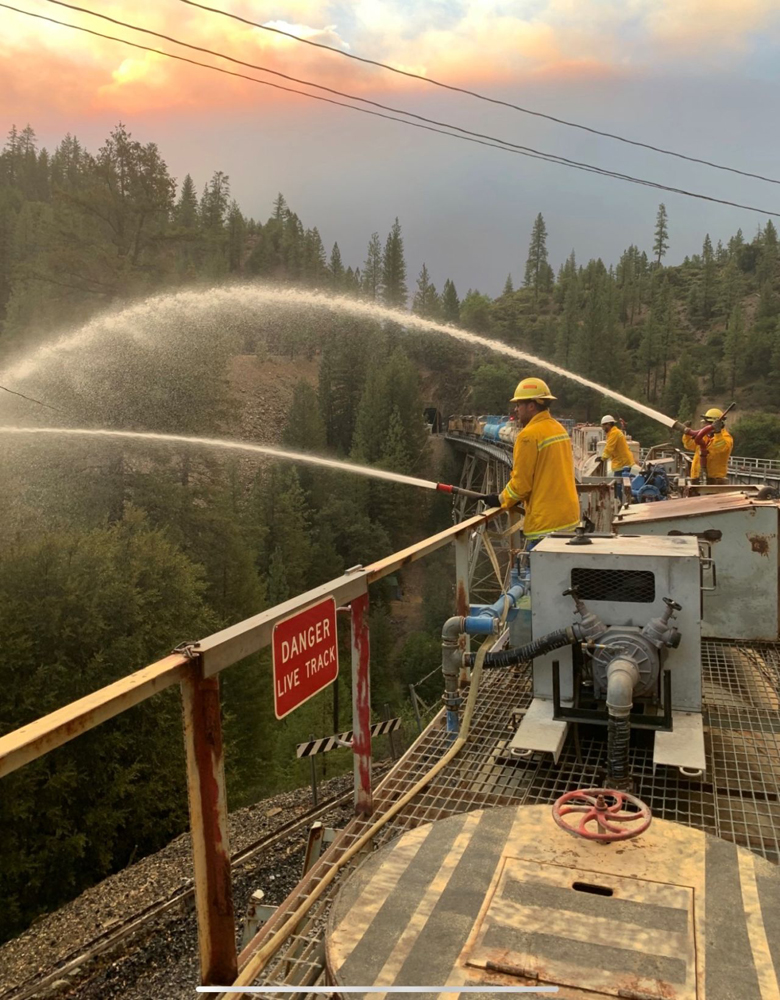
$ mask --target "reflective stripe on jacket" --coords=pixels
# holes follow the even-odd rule
[[[501,505],[505,508],[521,502],[525,505],[524,533],[527,538],[537,538],[557,530],[571,530],[581,519],[575,480],[571,441],[564,427],[546,410],[535,415],[517,435],[514,446],[512,475],[508,485],[501,495]]]
[[[727,475],[728,461],[733,448],[733,438],[726,428],[709,438],[707,445],[707,478],[725,478]],[[685,448],[690,451],[695,451],[691,471],[691,478],[699,478],[701,473],[701,449],[691,435],[683,435],[682,441]]]
[[[606,445],[601,460],[611,460],[611,467],[613,472],[617,472],[634,464],[634,458],[629,448],[624,434],[617,426],[613,426],[606,438]]]

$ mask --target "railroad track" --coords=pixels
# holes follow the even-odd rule
[[[162,916],[185,908],[193,903],[195,890],[193,885],[177,891],[164,899],[158,900],[92,939],[88,944],[65,956],[55,969],[45,973],[40,972],[0,995],[0,1000],[37,1000],[45,990],[96,958],[111,952],[140,933],[146,925]],[[348,792],[333,796],[285,823],[269,834],[252,843],[231,857],[231,867],[235,868],[260,853],[268,850],[310,824],[329,811],[351,801],[354,793],[351,788]],[[381,765],[374,768],[375,773],[385,772]]]

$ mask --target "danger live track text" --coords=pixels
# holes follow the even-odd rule
[[[277,718],[282,718],[335,680],[338,674],[338,659],[335,600],[330,597],[276,624],[273,631],[273,661],[274,705]]]
[[[283,640],[281,644],[283,666],[293,657],[298,656],[300,652],[312,649],[330,638],[330,621],[325,619],[303,630],[290,640]],[[334,645],[329,647],[317,656],[307,660],[304,665],[307,677],[312,675],[335,661],[336,653]]]

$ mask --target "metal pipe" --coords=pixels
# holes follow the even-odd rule
[[[442,698],[446,711],[446,723],[447,731],[451,733],[457,732],[459,727],[458,713],[462,700],[459,694],[459,675],[462,662],[462,651],[459,645],[460,636],[463,634],[465,617],[461,616],[453,616],[446,621],[442,629],[442,672],[444,680],[444,693]]]
[[[437,491],[453,495],[458,495],[468,497],[474,499],[481,499],[484,494],[464,488],[442,483],[437,483],[435,487]]]
[[[640,678],[638,665],[631,656],[622,655],[614,658],[609,664],[607,670],[607,707],[609,712],[607,764],[608,774],[608,784],[623,786],[629,781],[630,714],[633,703],[633,691]]]
[[[513,570],[513,582],[509,589],[496,600],[493,605],[481,607],[478,615],[467,616],[464,620],[463,631],[470,635],[490,635],[496,632],[501,621],[506,619],[507,614],[514,609],[530,588],[529,582],[520,580],[517,572]]]
[[[618,717],[628,717],[633,706],[633,692],[639,680],[639,669],[633,657],[622,655],[611,660],[607,669],[607,707],[611,716]]]

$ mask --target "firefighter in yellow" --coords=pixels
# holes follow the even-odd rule
[[[634,460],[633,456],[628,446],[625,435],[618,426],[614,417],[608,414],[602,417],[601,426],[605,436],[605,447],[601,459],[603,463],[611,462],[611,469],[616,480],[615,491],[617,498],[621,501],[623,494],[623,478],[630,475],[630,470]]]
[[[723,411],[716,407],[711,407],[702,417],[703,426],[711,424],[714,432],[706,438],[706,475],[708,484],[723,485],[728,484],[727,473],[728,462],[733,448],[733,438],[725,426],[725,417]],[[696,443],[692,434],[684,434],[682,440],[685,449],[695,451],[691,471],[692,483],[699,483],[702,471],[701,446]]]
[[[550,401],[555,399],[544,380],[531,377],[519,382],[512,400],[517,420],[522,426],[515,440],[513,456],[513,469],[510,482],[501,494],[487,494],[482,498],[488,507],[508,508],[522,502],[525,509],[523,529],[529,548],[550,532],[573,530],[581,519],[575,480],[571,441],[564,427],[549,412]]]

